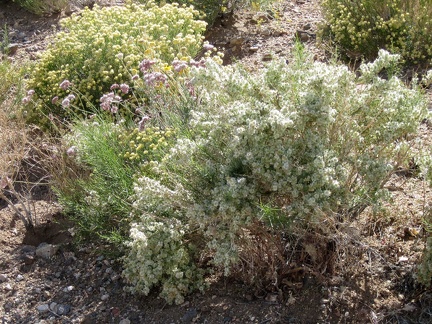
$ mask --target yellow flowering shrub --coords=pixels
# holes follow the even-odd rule
[[[430,17],[432,13],[432,0],[384,0],[380,1],[366,0],[323,0],[322,6],[326,23],[320,27],[322,36],[325,40],[332,40],[339,49],[350,57],[364,57],[370,59],[376,57],[379,49],[384,49],[401,55],[406,63],[430,63],[432,56],[432,21]]]
[[[200,13],[200,19],[204,19],[211,27],[219,15],[230,12],[237,8],[246,6],[250,7],[255,10],[259,10],[263,8],[267,7],[277,0],[155,0],[159,3],[178,3],[183,6],[192,6],[197,9]],[[150,2],[148,0],[139,0],[139,2],[144,3]]]
[[[121,97],[130,96],[130,92],[126,89],[133,76],[137,75],[140,62],[145,58],[156,61],[153,71],[170,65],[178,57],[193,57],[201,49],[206,22],[195,20],[199,13],[194,9],[181,7],[176,4],[167,4],[159,7],[151,0],[145,5],[129,2],[124,6],[106,7],[102,8],[95,6],[93,10],[87,9],[61,21],[62,31],[56,34],[52,43],[42,55],[31,76],[28,85],[36,93],[32,98],[33,105],[28,110],[30,121],[41,123],[40,119],[51,114],[54,118],[97,110],[103,95],[113,89],[113,85],[123,85],[119,94]],[[119,101],[120,97],[110,98]]]
[[[163,149],[169,145],[172,140],[175,133],[174,129],[162,129],[158,127],[146,127],[142,130],[136,128],[128,133],[119,134],[119,140],[122,146],[127,147],[127,151],[123,155],[124,158],[132,161],[136,161],[140,163],[145,163],[150,161],[159,160],[165,153]]]

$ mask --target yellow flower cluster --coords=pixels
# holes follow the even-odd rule
[[[193,57],[201,49],[206,23],[195,19],[200,13],[191,7],[182,7],[175,5],[156,6],[152,0],[143,5],[130,2],[124,6],[106,7],[102,8],[95,6],[92,10],[88,9],[61,21],[62,31],[56,34],[51,45],[42,55],[29,80],[29,88],[34,89],[39,100],[39,108],[45,116],[51,113],[62,117],[65,113],[60,107],[50,103],[55,96],[62,98],[72,91],[80,97],[75,103],[80,103],[81,107],[75,108],[86,111],[97,110],[99,99],[103,94],[110,91],[111,84],[131,83],[131,77],[137,73],[139,63],[143,58],[154,59],[160,64],[159,68],[170,65],[176,57]],[[59,89],[59,84],[66,79],[73,84],[68,90]],[[37,115],[35,119],[39,119],[41,115]]]
[[[128,134],[123,134],[119,135],[119,140],[121,144],[128,148],[123,157],[131,161],[136,161],[142,163],[158,160],[163,154],[163,149],[167,147],[172,140],[175,134],[174,129],[167,129],[163,130],[156,127],[148,127],[141,131],[135,129]]]
[[[430,62],[432,58],[432,23],[429,18],[432,14],[432,0],[414,0],[410,1],[392,0],[375,1],[371,0],[354,1],[346,0],[324,0],[322,4],[327,25],[322,28],[323,38],[331,37],[339,47],[348,52],[355,52],[359,56],[363,56],[367,58],[372,58],[376,56],[379,49],[383,48],[402,55],[404,61],[411,63]]]

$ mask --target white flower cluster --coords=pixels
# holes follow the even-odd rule
[[[229,272],[241,249],[241,236],[253,222],[266,219],[260,207],[264,204],[278,210],[288,222],[321,221],[323,215],[344,214],[361,206],[375,204],[386,194],[383,185],[392,170],[398,165],[407,148],[403,143],[405,135],[414,132],[427,111],[425,99],[416,89],[410,89],[394,76],[387,80],[377,74],[396,58],[382,51],[378,61],[363,68],[364,75],[359,77],[345,67],[299,60],[287,66],[284,62],[275,62],[253,76],[237,66],[223,67],[208,60],[204,69],[192,69],[194,86],[199,104],[191,112],[188,135],[184,139],[180,136],[168,155],[156,166],[159,182],[143,177],[136,185],[137,203],[144,209],[143,223],[150,215],[156,219],[179,219],[191,229],[205,237],[206,248],[200,251],[212,256],[214,264],[224,267],[225,273]],[[139,265],[156,257],[144,242],[149,242],[146,227],[136,224],[146,239],[132,239],[133,254],[128,259],[131,265],[137,262],[133,275],[143,291],[154,282],[147,278],[151,272]],[[166,226],[160,225],[162,238],[171,239]],[[184,248],[177,239],[177,249]]]
[[[184,302],[184,296],[194,290],[204,288],[202,276],[202,271],[196,267],[190,255],[190,248],[186,243],[184,237],[185,229],[181,222],[175,219],[159,221],[149,215],[143,215],[140,222],[132,224],[130,235],[131,240],[128,246],[128,253],[124,260],[125,269],[123,274],[127,280],[131,285],[128,289],[130,291],[147,295],[154,286],[161,285],[160,297],[162,297],[169,303],[173,303],[180,304]]]
[[[132,224],[128,246],[128,254],[125,258],[125,265],[124,276],[131,285],[130,291],[147,295],[154,286],[161,285],[162,289],[160,295],[169,303],[182,304],[184,296],[194,289],[204,289],[202,270],[197,268],[192,258],[194,247],[186,241],[185,235],[188,231],[188,226],[181,222],[182,212],[187,201],[187,193],[179,186],[173,190],[156,180],[146,177],[139,178],[135,186],[134,205],[134,214],[139,215],[139,220]]]

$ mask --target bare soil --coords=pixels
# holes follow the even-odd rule
[[[73,241],[71,224],[65,217],[47,189],[41,186],[32,198],[31,204],[38,223],[34,231],[27,231],[12,210],[3,203],[0,210],[0,320],[5,323],[259,323],[432,323],[432,293],[416,282],[416,267],[422,255],[426,234],[421,220],[432,197],[431,191],[413,169],[394,174],[387,185],[394,199],[386,205],[386,211],[377,215],[367,209],[359,215],[338,225],[333,233],[311,233],[296,244],[292,270],[281,283],[260,290],[247,285],[236,277],[215,277],[208,291],[189,296],[183,305],[171,306],[158,299],[156,291],[146,297],[130,295],[123,290],[124,283],[121,277],[121,263],[109,253],[110,247],[86,243],[77,245]],[[266,62],[280,56],[289,61],[295,37],[299,37],[314,55],[315,60],[326,60],[325,52],[316,45],[316,27],[321,18],[317,0],[282,1],[271,10],[256,12],[243,10],[220,18],[209,31],[207,37],[210,42],[225,51],[225,64],[239,61],[252,70],[261,68]],[[37,59],[37,53],[43,50],[58,21],[68,13],[64,12],[45,17],[33,16],[10,1],[0,1],[0,26],[7,25],[11,43],[18,44],[10,60]],[[59,249],[51,258],[45,259],[35,252],[40,243],[52,244]],[[421,124],[419,137],[429,145],[432,141],[430,123]],[[79,11],[79,5],[71,9]]]

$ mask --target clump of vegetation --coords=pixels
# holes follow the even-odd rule
[[[56,12],[60,12],[61,10],[65,9],[69,2],[69,0],[12,0],[22,7],[31,12],[38,15],[49,14]]]
[[[432,0],[387,0],[379,1],[365,0],[361,1],[339,0],[323,0],[322,5],[323,11],[326,22],[322,27],[322,35],[325,40],[329,40],[344,53],[351,57],[363,57],[367,59],[372,59],[376,57],[379,49],[384,49],[402,55],[402,59],[407,63],[430,63],[432,56],[432,23],[430,19],[432,12]]]
[[[123,157],[127,149],[119,140],[119,136],[125,132],[126,125],[116,124],[111,120],[101,117],[93,119],[76,121],[70,128],[70,132],[64,139],[65,152],[64,156],[57,154],[51,167],[53,174],[52,184],[60,202],[65,208],[65,212],[69,214],[74,221],[81,237],[105,240],[117,244],[125,239],[129,228],[126,220],[130,214],[131,206],[129,199],[133,192],[133,177],[139,167]]]
[[[200,19],[205,20],[211,27],[215,21],[220,15],[233,12],[233,10],[237,9],[241,7],[249,6],[256,10],[267,7],[277,0],[176,0],[178,1],[172,0],[165,1],[157,0],[157,3],[177,3],[183,6],[188,6],[193,5],[200,13]],[[144,3],[148,2],[148,0],[138,0],[139,2]]]
[[[87,9],[80,13],[61,21],[62,31],[55,35],[52,45],[45,51],[31,74],[28,87],[36,92],[30,100],[32,104],[27,106],[29,120],[39,124],[44,123],[49,124],[49,118],[62,118],[77,114],[94,113],[94,107],[99,107],[102,95],[108,92],[113,84],[129,84],[133,76],[137,74],[139,62],[145,57],[158,63],[152,69],[165,70],[175,58],[187,60],[194,56],[202,47],[202,33],[205,29],[206,22],[195,20],[199,11],[173,4],[160,7],[151,1],[144,5],[129,3],[124,6]],[[114,100],[118,101],[128,97],[128,92],[122,88]]]
[[[184,242],[200,247],[201,253],[212,256],[213,265],[224,269],[226,274],[237,264],[246,233],[257,233],[256,226],[289,232],[293,223],[301,227],[311,227],[329,217],[338,218],[358,214],[367,206],[378,207],[387,194],[383,186],[391,174],[409,159],[409,148],[404,139],[409,134],[415,133],[420,121],[427,112],[425,99],[417,89],[409,89],[394,75],[385,80],[378,75],[382,70],[395,64],[399,58],[382,50],[374,63],[362,65],[359,77],[345,67],[312,62],[299,58],[288,66],[283,62],[276,62],[253,76],[237,66],[222,67],[207,60],[204,68],[194,69],[192,86],[199,100],[196,106],[190,111],[187,132],[177,134],[177,141],[166,156],[153,166],[153,172],[139,176],[134,186],[135,215],[142,215],[141,220],[134,220],[130,246],[135,248],[125,258],[127,279],[135,286],[134,291],[148,293],[148,276],[160,278],[158,270],[176,268],[176,264],[170,258],[153,260],[150,266],[138,261],[136,247],[146,245],[150,236],[154,239],[155,232],[146,227],[148,221],[166,224],[165,229],[176,224],[176,237],[183,236]],[[195,281],[189,280],[181,284],[195,285]],[[192,272],[196,265],[188,262]],[[169,243],[160,243],[169,250]],[[186,290],[178,289],[178,295]]]

